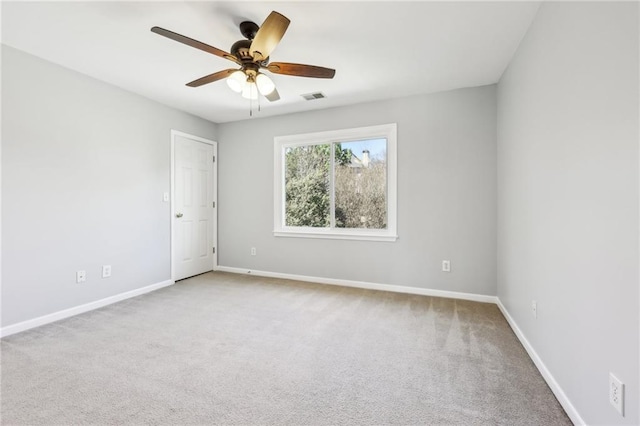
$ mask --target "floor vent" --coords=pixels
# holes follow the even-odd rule
[[[308,101],[317,99],[321,99],[326,97],[323,93],[319,92],[315,92],[317,93],[313,93],[301,95],[304,99]]]

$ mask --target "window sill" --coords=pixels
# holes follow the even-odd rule
[[[273,235],[277,237],[309,238],[314,239],[326,239],[349,240],[371,241],[394,242],[397,240],[398,236],[394,234],[388,234],[365,232],[339,232],[327,230],[308,231],[306,230],[274,230]]]

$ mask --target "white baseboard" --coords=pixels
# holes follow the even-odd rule
[[[217,266],[215,270],[217,271],[260,276],[264,277],[284,279],[349,287],[393,292],[447,298],[467,300],[488,303],[497,303],[497,297],[493,296],[440,290],[385,284],[348,280],[308,276],[273,272],[246,269],[233,267]]]
[[[0,337],[4,337],[43,325],[83,313],[103,307],[120,301],[141,295],[173,284],[175,283],[172,279],[161,282],[137,289],[112,296],[82,305],[60,311],[29,320],[7,326],[0,328]]]
[[[587,425],[581,417],[569,399],[532,346],[526,338],[498,297],[497,302],[498,307],[525,349],[539,371],[571,420],[575,425]]]

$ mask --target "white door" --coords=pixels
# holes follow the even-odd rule
[[[174,245],[173,249],[174,279],[179,280],[213,270],[214,263],[214,188],[214,146],[187,135],[174,132],[174,180],[173,213]]]

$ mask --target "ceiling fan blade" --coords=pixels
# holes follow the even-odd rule
[[[250,47],[250,53],[255,61],[261,61],[269,57],[284,35],[290,23],[289,19],[277,12],[272,11],[268,17],[267,17],[258,31]]]
[[[280,74],[304,77],[321,78],[325,78],[329,79],[333,78],[336,70],[317,66],[301,64],[277,62],[274,62],[269,64],[266,68],[273,73]]]
[[[187,86],[192,87],[197,87],[217,81],[223,79],[227,77],[232,73],[236,71],[236,69],[228,69],[226,70],[220,71],[203,77],[186,84]]]
[[[276,101],[280,99],[280,96],[277,90],[277,89],[274,88],[274,89],[270,94],[265,96],[265,97],[268,101],[272,102]]]
[[[173,40],[212,54],[232,61],[240,65],[242,64],[237,58],[230,54],[217,48],[166,29],[155,26],[150,30],[153,32]]]

